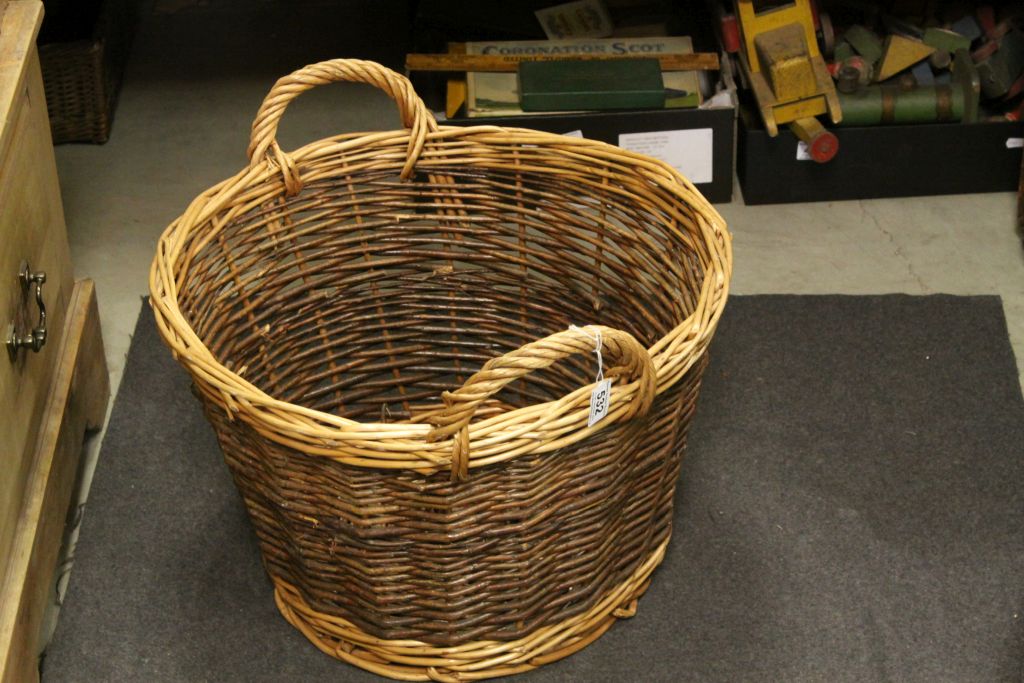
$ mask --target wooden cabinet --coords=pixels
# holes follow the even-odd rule
[[[0,163],[0,345],[0,460],[0,681],[31,681],[38,677],[37,657],[40,625],[53,580],[66,513],[74,483],[85,429],[100,427],[106,409],[108,387],[93,284],[89,281],[74,282],[35,38],[42,18],[42,5],[34,0],[0,0]],[[26,347],[9,354],[6,343],[12,334],[23,338],[39,327],[41,313],[36,294],[37,282],[25,282],[18,276],[26,265],[32,273],[46,273],[39,294],[45,310],[45,343],[36,351]]]

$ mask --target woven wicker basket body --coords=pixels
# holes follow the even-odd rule
[[[599,637],[616,619],[631,615],[669,541],[674,488],[709,341],[726,300],[731,266],[729,237],[719,216],[682,176],[660,162],[590,141],[516,129],[438,127],[404,78],[373,63],[339,59],[305,68],[277,82],[254,121],[248,168],[199,196],[162,237],[151,275],[152,302],[161,334],[190,374],[250,513],[282,614],[325,652],[380,674],[410,680],[469,680],[525,671],[573,653]],[[373,83],[397,101],[406,130],[331,137],[286,154],[275,143],[277,124],[287,104],[305,89],[338,79]],[[588,427],[591,396],[599,372],[613,381],[607,416]]]

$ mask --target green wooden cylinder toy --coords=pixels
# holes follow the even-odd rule
[[[934,122],[956,122],[963,120],[965,102],[964,89],[958,85],[942,85],[919,87],[907,90],[891,86],[871,85],[852,93],[839,93],[840,105],[842,113],[842,126],[861,126]]]

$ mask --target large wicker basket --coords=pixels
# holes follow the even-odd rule
[[[201,194],[162,236],[151,274],[151,299],[160,333],[191,376],[252,519],[282,614],[324,652],[369,670],[404,680],[472,680],[526,671],[568,655],[598,638],[616,619],[631,616],[670,540],[675,483],[710,339],[724,307],[731,269],[730,241],[721,218],[684,177],[664,163],[597,142],[519,129],[438,126],[405,78],[369,61],[337,60],[309,66],[276,82],[253,122],[248,168]],[[339,135],[286,154],[275,142],[278,123],[289,102],[308,88],[334,81],[371,82],[397,101],[405,130]],[[607,415],[588,427],[598,372],[613,380]]]

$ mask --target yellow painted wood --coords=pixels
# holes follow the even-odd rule
[[[744,47],[740,54],[741,64],[747,75],[767,132],[774,138],[779,126],[793,121],[828,113],[833,122],[841,122],[842,114],[834,85],[818,49],[809,0],[796,0],[790,5],[757,13],[754,9],[753,0],[735,0]]]
[[[772,137],[776,136],[778,132],[774,112],[774,107],[778,104],[775,98],[770,86],[762,73],[749,73],[750,86],[753,93],[768,134]]]
[[[790,128],[798,138],[809,145],[818,137],[825,133],[825,129],[817,118],[803,118],[795,120],[789,124]]]
[[[819,88],[808,53],[802,27],[797,24],[788,24],[779,28],[755,36],[755,46],[762,69],[777,100],[785,102],[813,96],[818,93]]]
[[[801,119],[818,116],[827,113],[827,104],[824,96],[816,96],[816,97],[799,100],[795,102],[776,105],[773,109],[773,114],[777,125],[787,123]]]
[[[755,12],[753,0],[736,0],[736,6],[745,52],[750,71],[756,73],[761,71],[763,67],[757,56],[755,40],[759,34],[771,31],[790,24],[796,24],[802,29],[809,56],[819,55],[809,0],[795,0],[792,4],[759,13]]]
[[[884,51],[876,77],[876,81],[883,81],[910,67],[928,57],[937,49],[922,42],[894,34],[889,36],[886,40]]]
[[[460,75],[454,74],[447,79],[446,88],[446,117],[451,118],[455,117],[466,101],[468,95],[466,78],[464,74]],[[449,43],[448,48],[449,53],[458,54],[465,54],[466,50],[465,43]]]

